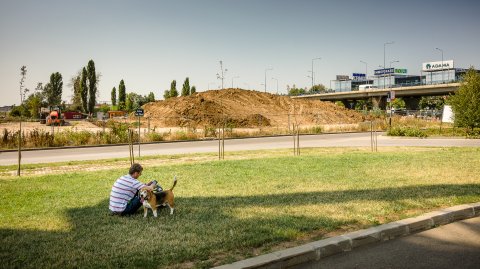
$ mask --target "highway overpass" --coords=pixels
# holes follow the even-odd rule
[[[342,101],[347,107],[358,100],[370,99],[375,107],[385,107],[388,92],[393,91],[395,92],[395,97],[402,97],[406,101],[408,106],[409,101],[408,99],[416,101],[412,103],[417,103],[421,96],[439,96],[448,95],[455,92],[459,87],[461,83],[449,83],[447,84],[423,85],[419,86],[397,87],[382,89],[377,89],[361,91],[356,91],[332,93],[328,93],[305,95],[291,97],[294,98],[315,99],[325,101]]]

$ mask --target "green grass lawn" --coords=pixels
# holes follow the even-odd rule
[[[157,179],[163,187],[170,187],[174,174],[180,179],[175,190],[177,209],[172,217],[167,210],[163,210],[155,220],[150,213],[147,219],[143,219],[143,210],[133,217],[117,217],[108,215],[108,198],[111,186],[117,177],[125,173],[127,169],[26,177],[0,177],[1,200],[0,213],[0,258],[2,268],[47,268],[56,267],[117,268],[121,267],[162,268],[209,267],[272,251],[281,247],[292,246],[336,234],[376,225],[454,205],[480,201],[480,148],[414,148],[375,153],[357,149],[303,149],[300,157],[274,154],[270,157],[167,165],[146,167],[141,180]]]

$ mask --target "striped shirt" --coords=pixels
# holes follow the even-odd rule
[[[136,179],[127,174],[117,179],[113,185],[110,195],[109,209],[114,212],[123,212],[125,209],[128,203],[135,195],[137,191],[146,186],[146,185],[140,182]]]

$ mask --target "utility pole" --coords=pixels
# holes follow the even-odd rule
[[[264,91],[266,94],[267,85],[266,81],[268,81],[266,79],[267,71],[273,70],[273,68],[269,68],[265,69],[265,79],[264,83],[265,81],[264,85],[265,89]]]
[[[383,77],[384,75],[384,89],[385,87],[385,73],[386,65],[385,61],[386,63],[385,55],[386,45],[394,44],[394,41],[390,41],[392,42],[388,42],[384,43],[384,62],[383,66],[384,72]]]
[[[389,69],[390,68],[391,70],[392,66],[392,63],[396,63],[400,62],[397,60],[393,60],[395,61],[390,61]],[[390,74],[389,77],[389,86],[391,89],[391,84],[392,86],[391,81],[392,74]]]
[[[228,70],[228,69],[223,70],[223,64],[222,60],[219,61],[221,69],[221,73],[219,74],[220,73],[215,74],[217,75],[217,79],[221,79],[222,83],[222,89],[224,89],[224,81],[225,75]]]
[[[234,80],[235,78],[239,78],[239,76],[234,76],[236,77],[232,77],[232,86],[231,86],[233,90],[234,86]]]
[[[319,58],[313,58],[312,61],[312,70],[311,68],[312,75],[311,80],[312,78],[312,88],[313,90],[314,82],[314,67],[313,69],[314,60],[321,60],[321,57],[317,57]]]
[[[278,96],[278,79],[274,78],[272,78],[272,80],[276,80],[276,93]]]
[[[365,74],[365,84],[368,84],[368,66],[367,62],[360,60],[360,62],[365,64],[365,71],[366,69]]]
[[[443,54],[443,50],[439,48],[437,48],[435,49],[441,51],[442,57],[442,83],[443,83],[445,82],[444,77],[444,61]]]

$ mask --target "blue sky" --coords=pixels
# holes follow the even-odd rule
[[[264,69],[274,68],[267,73],[267,91],[276,93],[276,83],[271,77],[278,78],[280,92],[285,93],[286,86],[310,87],[312,81],[308,77],[312,58],[322,57],[314,62],[315,80],[327,86],[337,74],[350,75],[354,72],[365,72],[365,66],[360,60],[368,63],[369,76],[383,63],[384,42],[395,41],[386,48],[386,62],[398,60],[395,67],[408,69],[408,74],[420,74],[422,62],[441,60],[441,54],[435,47],[444,49],[444,59],[454,59],[456,67],[480,66],[480,15],[480,1],[311,1],[307,0],[287,1],[226,1],[90,1],[26,1],[0,0],[0,105],[19,104],[20,66],[27,66],[26,87],[33,90],[38,82],[47,83],[52,72],[61,72],[64,82],[63,99],[68,101],[73,93],[67,82],[92,58],[95,62],[97,71],[102,74],[99,89],[101,101],[109,101],[111,89],[124,79],[128,91],[147,95],[151,90],[159,100],[172,81],[177,79],[177,89],[181,89],[185,77],[190,77],[190,85],[195,85],[198,91],[216,88],[222,83],[215,76],[220,71],[219,60],[223,60],[226,73],[225,86],[229,88],[235,75],[234,86],[264,91]]]

